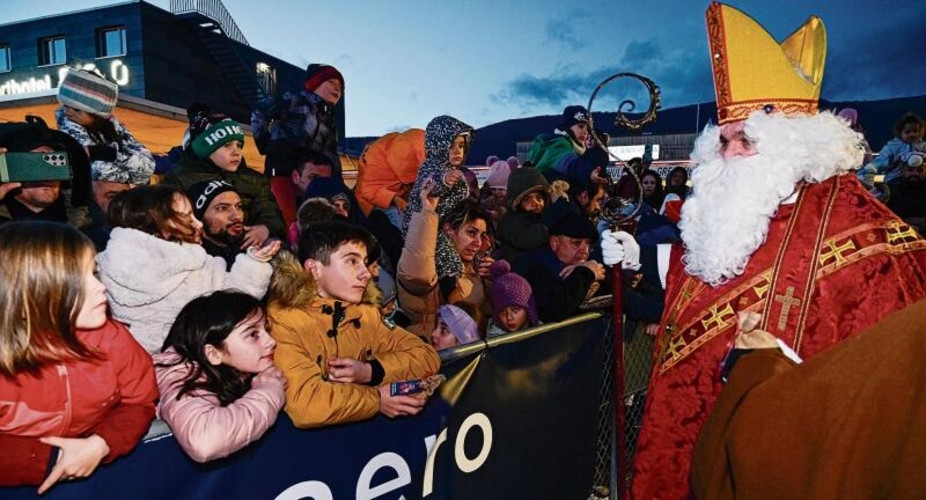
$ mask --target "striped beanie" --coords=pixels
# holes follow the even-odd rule
[[[116,105],[118,97],[118,85],[90,72],[74,68],[69,68],[60,84],[57,98],[62,105],[105,118],[109,118]]]

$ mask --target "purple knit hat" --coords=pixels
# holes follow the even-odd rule
[[[531,286],[526,279],[511,271],[511,266],[505,259],[494,262],[491,268],[493,279],[490,295],[493,311],[497,313],[506,307],[513,305],[519,306],[527,310],[530,325],[534,326],[538,324],[537,308]]]
[[[460,346],[480,340],[477,323],[464,311],[458,307],[453,305],[443,305],[438,308],[438,313],[443,321],[451,332],[458,339]]]

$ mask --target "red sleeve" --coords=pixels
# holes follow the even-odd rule
[[[149,354],[142,348],[121,323],[113,322],[114,329],[107,354],[109,362],[113,363],[120,387],[121,400],[89,433],[98,435],[106,441],[110,449],[110,453],[103,461],[107,463],[131,451],[145,434],[155,414],[155,403],[159,395],[152,360]]]
[[[40,442],[38,437],[28,437],[5,434],[0,434],[0,482],[0,486],[36,485],[41,484],[45,477],[52,454],[53,447]]]

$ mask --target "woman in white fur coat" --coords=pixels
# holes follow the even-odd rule
[[[253,247],[238,256],[230,271],[226,271],[225,259],[207,255],[201,244],[202,224],[194,217],[191,203],[182,191],[169,185],[143,186],[121,193],[111,202],[108,215],[114,228],[107,249],[97,256],[100,278],[107,288],[107,294],[114,319],[124,322],[136,340],[151,354],[160,352],[172,324],[183,307],[194,298],[220,290],[238,290],[260,299],[266,293],[272,271],[269,261],[281,247],[277,240],[261,248]]]

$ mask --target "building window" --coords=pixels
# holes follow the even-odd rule
[[[126,54],[126,28],[121,27],[113,27],[97,29],[97,58],[121,56]]]
[[[276,73],[276,69],[264,63],[259,62],[256,66],[256,73],[258,82],[264,92],[268,96],[272,96],[275,94],[277,81]]]
[[[39,39],[38,46],[39,60],[38,62],[40,66],[64,64],[66,61],[66,50],[65,37],[50,37]]]
[[[0,73],[4,72],[8,72],[12,70],[11,61],[11,53],[9,45],[0,45]]]

